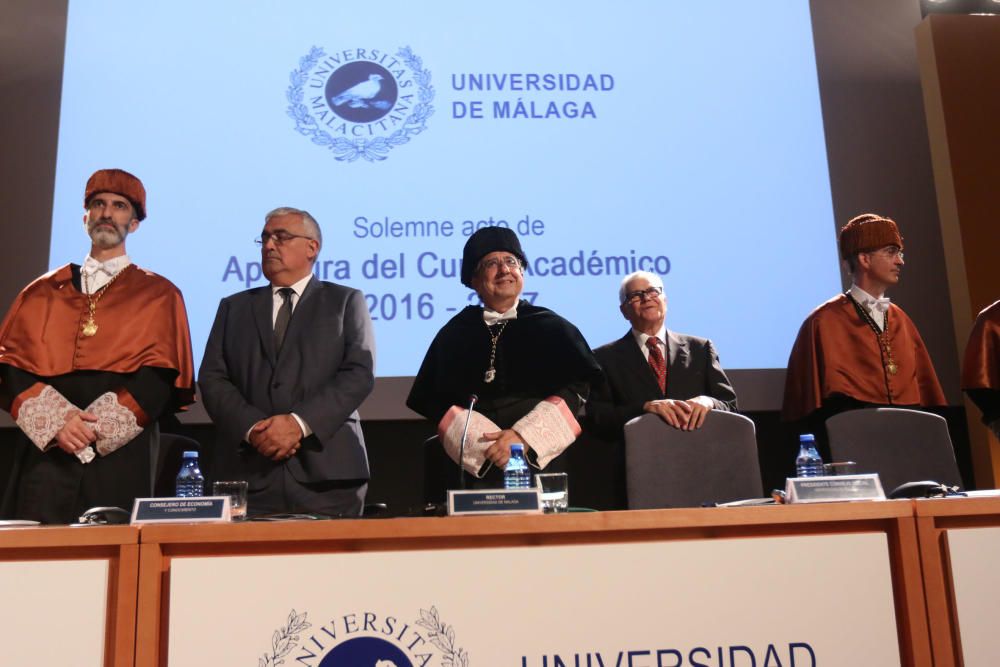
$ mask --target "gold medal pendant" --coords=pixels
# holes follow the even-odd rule
[[[486,371],[484,378],[484,383],[490,383],[494,381],[496,374],[495,369],[491,368]]]
[[[88,278],[86,273],[81,273],[81,277],[87,300],[88,313],[87,320],[81,326],[81,332],[83,336],[92,337],[98,332],[98,326],[95,319],[98,302],[107,290],[123,272],[132,265],[128,264],[109,278],[108,282],[93,295],[90,291]]]
[[[885,366],[888,373],[893,376],[897,374],[898,370],[898,366],[893,358],[891,345],[886,332],[883,332],[880,337],[880,341],[885,352],[886,362]]]
[[[889,338],[889,311],[884,312],[884,319],[881,327],[876,323],[867,309],[859,304],[855,298],[848,291],[847,295],[855,307],[858,313],[875,334],[879,347],[880,356],[886,373],[891,376],[895,376],[899,372],[899,367],[893,357],[891,342]]]

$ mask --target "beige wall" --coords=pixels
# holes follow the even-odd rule
[[[951,323],[957,343],[956,354],[961,357],[975,314],[1000,297],[1000,129],[1000,16],[939,15],[930,17],[916,29],[940,215],[944,255],[953,313]],[[979,411],[968,402],[967,417],[977,485],[991,487],[1000,476],[1000,442],[981,424]]]
[[[905,243],[906,264],[900,285],[887,294],[911,316],[926,341],[950,405],[961,404],[954,333],[949,325],[951,314],[936,201],[913,29],[921,19],[917,0],[814,0],[811,4],[836,222],[841,225],[860,212],[878,212],[898,221]]]
[[[4,311],[21,286],[46,268],[52,205],[66,13],[66,0],[5,0],[0,7],[0,103],[0,200],[2,207],[0,226],[3,236],[3,271],[0,280],[0,302]]]

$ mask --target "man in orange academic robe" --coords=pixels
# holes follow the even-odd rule
[[[183,408],[194,400],[193,367],[187,319],[181,293],[168,280],[132,264],[125,252],[125,240],[145,217],[145,190],[138,178],[122,170],[110,169],[97,171],[88,181],[84,197],[84,223],[92,248],[82,265],[69,264],[36,279],[19,294],[0,327],[0,407],[9,411],[23,435],[0,516],[52,523],[71,523],[88,507],[104,505],[130,509],[135,498],[151,495],[152,467],[150,444],[159,417]]]
[[[1000,439],[1000,300],[980,311],[975,322],[966,348],[962,373],[962,388],[983,413],[983,422],[988,425],[996,436]]]
[[[800,421],[810,431],[822,433],[822,422],[834,414],[853,408],[883,406],[911,408],[946,405],[945,398],[923,340],[910,318],[884,295],[898,280],[904,263],[902,238],[894,221],[872,213],[854,217],[841,230],[839,236],[840,252],[853,277],[852,288],[816,308],[803,323],[790,355],[786,378],[782,416],[787,421]]]

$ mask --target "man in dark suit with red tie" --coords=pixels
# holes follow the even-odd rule
[[[604,372],[604,381],[594,386],[587,404],[588,432],[611,444],[617,501],[617,505],[624,506],[624,462],[623,427],[626,422],[645,413],[657,414],[671,426],[685,431],[700,428],[712,410],[735,411],[737,407],[736,393],[720,364],[718,355],[711,340],[670,331],[665,326],[667,303],[662,280],[657,274],[641,271],[626,276],[619,289],[619,310],[632,327],[621,339],[595,349],[594,353]]]

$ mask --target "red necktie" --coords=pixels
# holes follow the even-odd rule
[[[665,396],[666,390],[666,381],[667,371],[664,357],[658,343],[658,339],[654,337],[647,338],[646,344],[649,349],[649,353],[648,362],[655,375],[661,391]]]

